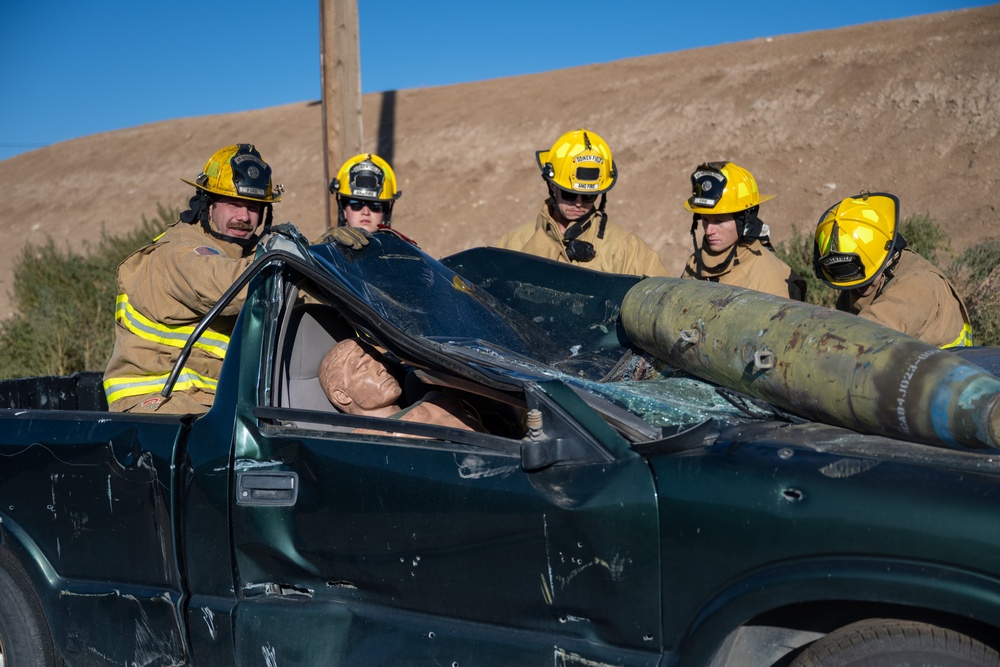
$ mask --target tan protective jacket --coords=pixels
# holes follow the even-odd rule
[[[866,297],[858,297],[855,290],[842,291],[836,305],[838,310],[855,314],[939,347],[972,346],[970,320],[963,302],[949,280],[932,264],[915,252],[904,249],[898,262],[892,270],[892,277],[882,287]]]
[[[806,285],[804,280],[760,241],[756,240],[749,244],[739,244],[732,260],[726,268],[718,272],[702,270],[701,280],[712,280],[723,284],[746,288],[774,295],[801,301],[805,299]],[[729,249],[721,253],[714,253],[702,248],[702,261],[707,269],[713,269],[722,264],[730,254]],[[680,278],[697,278],[697,258],[692,253]]]
[[[205,232],[200,225],[177,222],[152,243],[134,252],[119,265],[117,274],[116,335],[114,350],[105,372],[104,387],[111,411],[125,411],[136,407],[163,412],[205,412],[211,407],[219,374],[236,318],[246,298],[245,290],[231,302],[198,341],[174,387],[170,401],[165,404],[159,395],[182,347],[195,326],[252,261],[252,257],[243,257],[240,246],[217,239]]]
[[[518,251],[603,272],[644,276],[668,276],[667,271],[659,257],[643,240],[609,221],[605,223],[604,238],[598,238],[602,212],[595,212],[589,227],[578,239],[592,244],[596,252],[595,258],[588,262],[571,261],[566,253],[562,233],[551,215],[547,201],[543,205],[535,223],[525,223],[500,238],[493,246],[500,248]]]

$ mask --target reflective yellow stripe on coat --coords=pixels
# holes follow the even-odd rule
[[[170,326],[151,320],[140,313],[130,305],[127,294],[123,293],[117,296],[116,303],[116,320],[137,336],[149,341],[168,346],[183,348],[194,328],[188,325],[180,326]],[[223,360],[231,338],[217,332],[205,331],[193,345]]]
[[[972,332],[970,324],[966,323],[963,327],[962,331],[958,337],[951,343],[942,346],[943,349],[958,347],[973,346],[972,337]]]
[[[161,392],[165,386],[169,373],[155,375],[121,377],[104,379],[103,384],[108,403],[112,403],[123,398],[140,395],[153,394]],[[217,380],[199,374],[187,368],[183,368],[173,387],[173,391],[182,391],[194,388],[209,390],[215,392],[217,385]]]

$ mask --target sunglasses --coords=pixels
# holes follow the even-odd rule
[[[597,200],[598,194],[583,194],[565,191],[559,188],[558,193],[563,202],[574,202],[579,197],[583,203],[587,204],[592,203]]]
[[[381,213],[385,208],[386,204],[380,201],[374,201],[354,199],[346,199],[346,206],[350,207],[353,211],[360,211],[367,206],[372,213]]]

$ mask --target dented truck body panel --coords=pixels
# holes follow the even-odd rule
[[[15,411],[0,417],[0,458],[0,502],[4,545],[20,552],[36,566],[28,569],[55,635],[65,638],[67,650],[79,654],[79,664],[108,664],[154,656],[179,663],[184,660],[184,634],[178,610],[183,591],[177,557],[171,506],[173,498],[172,458],[181,420],[166,418],[144,419],[98,412],[60,413]],[[109,635],[106,624],[94,621],[101,618],[128,631]]]
[[[852,601],[852,607],[900,606],[919,616],[919,609],[930,607],[941,613],[967,615],[991,628],[1000,626],[1000,582],[995,575],[1000,544],[1000,532],[991,526],[998,502],[1000,460],[984,460],[977,455],[953,456],[942,466],[933,447],[912,446],[898,452],[898,441],[863,436],[811,423],[758,434],[723,432],[717,442],[705,450],[651,459],[659,490],[664,586],[664,625],[679,633],[665,640],[685,653],[685,664],[706,664],[734,625],[776,609],[792,608],[803,603]]]
[[[795,648],[853,620],[879,614],[933,621],[995,645],[1000,634],[1000,531],[993,520],[1000,492],[1000,452],[948,442],[920,444],[799,419],[734,396],[692,407],[712,386],[685,376],[638,381],[637,351],[621,322],[620,302],[640,279],[598,274],[501,251],[474,250],[437,263],[391,234],[379,233],[362,252],[314,246],[307,257],[262,258],[226,357],[214,407],[204,416],[178,418],[58,409],[11,405],[0,386],[0,413],[0,537],[37,594],[55,647],[67,665],[357,665],[392,664],[774,666]],[[374,339],[415,378],[461,394],[480,411],[488,434],[341,416],[314,402],[316,349],[345,332]],[[670,410],[664,388],[685,392],[684,409]],[[535,432],[521,422],[531,410],[540,421]]]

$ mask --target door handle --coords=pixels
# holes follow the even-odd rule
[[[298,474],[294,472],[268,471],[240,471],[237,476],[237,504],[248,506],[293,506],[297,500],[298,488]]]

